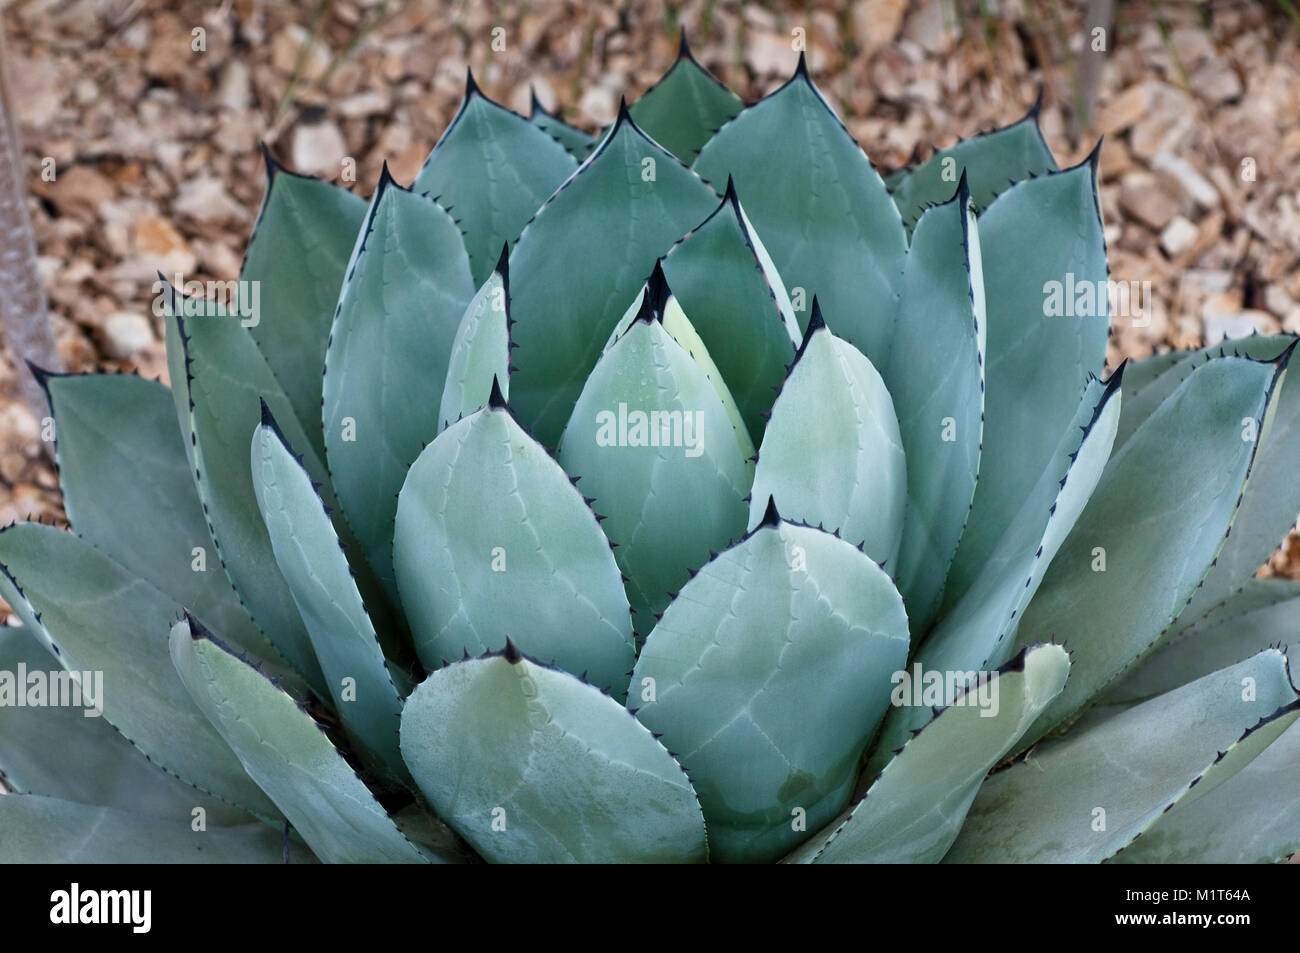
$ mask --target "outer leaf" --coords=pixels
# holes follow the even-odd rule
[[[660,295],[644,295],[641,315],[601,359],[588,380],[565,431],[557,457],[567,473],[579,478],[581,491],[592,498],[595,511],[609,518],[602,528],[616,547],[615,556],[625,576],[637,633],[648,633],[653,624],[651,614],[662,611],[693,570],[708,560],[711,549],[720,548],[744,532],[745,508],[743,499],[749,488],[749,471],[733,419],[704,369],[664,326],[667,304]],[[663,414],[659,428],[650,424],[652,413]],[[638,428],[634,413],[644,415]]]
[[[190,818],[163,821],[124,811],[34,795],[0,796],[0,827],[6,834],[0,841],[0,864],[108,864],[282,863],[283,834],[257,821],[235,826],[213,826],[203,831],[192,831]],[[290,842],[290,858],[292,863],[311,863],[315,860],[307,850]]]
[[[996,667],[1013,654],[1011,634],[1096,487],[1109,457],[1120,410],[1121,372],[1117,371],[1105,384],[1095,379],[1086,387],[1074,421],[1064,434],[1051,469],[1041,477],[976,581],[956,607],[940,621],[913,657],[923,671],[974,677],[976,673]],[[892,710],[876,742],[868,773],[879,772],[911,733],[926,723],[930,714],[926,707],[908,706]]]
[[[750,502],[750,529],[760,524],[769,498],[775,498],[778,509],[794,520],[819,525],[841,536],[892,572],[896,564],[906,505],[907,476],[902,443],[891,397],[875,367],[856,348],[833,335],[823,322],[816,302],[803,344],[775,405],[760,451]]]
[[[801,54],[799,67],[790,82],[733,118],[703,149],[693,167],[708,181],[720,185],[730,176],[747,199],[747,210],[792,295],[805,302],[818,295],[825,311],[835,317],[837,332],[879,366],[887,365],[894,318],[894,305],[907,247],[899,214],[874,167],[811,82]]]
[[[1232,777],[1199,799],[1186,798],[1157,820],[1146,832],[1116,856],[1115,861],[1141,863],[1214,863],[1218,864],[1267,863],[1279,861],[1300,850],[1300,803],[1293,795],[1300,781],[1300,728],[1295,725],[1297,713],[1294,705],[1273,718],[1289,728]]]
[[[323,417],[329,465],[340,502],[370,564],[393,604],[398,600],[392,568],[392,537],[397,495],[407,470],[422,448],[438,431],[438,409],[457,327],[475,291],[459,231],[448,213],[430,198],[397,187],[385,169],[356,248],[335,319],[325,369]]]
[[[263,817],[276,817],[275,807],[242,770],[238,761],[191,703],[163,653],[163,636],[168,624],[181,614],[181,607],[146,582],[136,578],[83,541],[54,527],[24,522],[0,532],[0,594],[68,672],[103,672],[102,716],[157,765],[205,790]]]
[[[600,353],[601,345],[621,308],[634,297],[659,256],[717,206],[718,195],[638,128],[624,109],[595,152],[543,206],[521,234],[510,261],[515,307],[514,339],[518,344],[518,368],[511,377],[511,400],[521,420],[544,446],[554,446]],[[582,269],[576,276],[571,268],[557,267],[557,250]]]
[[[926,633],[938,614],[943,585],[968,516],[978,474],[983,427],[986,330],[983,271],[978,232],[965,177],[951,200],[925,213],[915,232],[905,263],[897,324],[889,365],[880,369],[898,417],[899,432],[907,465],[907,503],[897,567],[899,589],[908,608],[913,633]]]
[[[1051,465],[1062,433],[1071,423],[1085,379],[1102,371],[1108,334],[1107,264],[1096,186],[1096,154],[1072,169],[1019,183],[1000,196],[978,220],[988,314],[985,415],[979,479],[968,521],[946,583],[943,606],[949,610],[971,585],[1034,485]],[[1053,311],[1059,297],[1074,307],[1060,315]],[[1091,303],[1083,297],[1082,287],[1091,289]]]
[[[1065,683],[1070,666],[1067,654],[1059,645],[1041,645],[1025,651],[985,681],[955,699],[910,740],[871,785],[864,798],[790,856],[793,862],[854,863],[934,863],[942,858],[958,834],[969,807],[986,776]]]
[[[531,112],[529,121],[546,132],[559,142],[581,163],[596,146],[596,139],[584,131],[566,123],[557,116],[546,111],[537,98],[535,92],[532,95]]]
[[[883,571],[853,546],[819,530],[783,523],[771,506],[764,526],[705,566],[686,585],[647,640],[633,673],[629,699],[642,705],[637,717],[662,737],[690,774],[703,806],[714,858],[728,862],[768,861],[780,857],[806,836],[795,829],[792,818],[803,818],[814,830],[834,817],[850,798],[861,753],[888,703],[890,675],[906,662],[907,622],[900,597]]]
[[[490,274],[503,242],[513,242],[544,201],[578,168],[574,157],[553,135],[484,96],[468,73],[466,92],[459,111],[431,153],[413,184],[413,191],[435,196],[443,206],[453,209],[463,229],[474,285],[481,284]]]
[[[252,617],[278,651],[320,696],[328,695],[306,631],[279,567],[255,501],[246,444],[260,417],[261,402],[266,401],[297,446],[309,448],[309,442],[288,401],[248,332],[236,321],[205,302],[173,295],[167,329],[167,354],[175,404],[197,490],[220,561]],[[324,467],[308,448],[303,459],[315,480],[325,481]]]
[[[1104,720],[1090,729],[1037,747],[1027,759],[990,777],[973,803],[964,828],[945,860],[951,862],[1099,862],[1125,846],[1190,790],[1245,730],[1298,697],[1287,673],[1286,657],[1274,649]]]
[[[1025,738],[1031,741],[1073,715],[1152,648],[1186,604],[1213,561],[1234,518],[1258,442],[1245,440],[1244,420],[1260,422],[1273,401],[1286,360],[1270,365],[1232,356],[1201,366],[1111,459],[1093,495],[1021,620],[1017,644],[1049,633],[1069,648],[1077,674]],[[1134,532],[1133,514],[1142,514],[1143,526],[1161,526],[1161,532]],[[1094,571],[1098,557],[1105,559],[1105,571]]]
[[[508,249],[504,246],[497,266],[471,301],[459,325],[451,350],[448,370],[439,412],[439,432],[451,423],[487,406],[494,380],[498,382],[505,397],[509,396],[510,351],[512,350],[508,261]]]
[[[202,792],[153,764],[102,717],[87,717],[83,708],[55,705],[28,707],[9,699],[0,705],[0,775],[11,790],[124,810],[155,819],[183,819],[188,825],[196,808],[202,808],[206,821],[213,826],[241,824],[255,820],[246,812]],[[23,674],[61,669],[37,638],[21,627],[0,628],[0,681],[9,677],[20,692],[27,684]]]
[[[361,750],[368,763],[390,779],[400,781],[407,777],[398,746],[397,731],[401,697],[410,681],[387,662],[338,537],[307,472],[302,467],[269,411],[263,406],[263,418],[252,439],[251,466],[257,501],[279,564],[312,640],[312,645],[345,730]]]
[[[730,182],[722,203],[712,215],[680,241],[663,260],[664,274],[735,398],[750,435],[760,440],[777,391],[796,352],[801,335],[787,292],[756,232],[752,228]]]
[[[969,178],[972,200],[979,209],[987,208],[997,196],[1010,185],[1026,179],[1057,171],[1058,167],[1043,137],[1038,118],[1041,96],[1026,116],[1014,124],[979,135],[937,152],[926,161],[890,183],[892,196],[909,228],[919,221],[926,207],[943,202],[963,175]]]
[[[1300,583],[1282,579],[1252,579],[1234,595],[1196,623],[1167,637],[1168,641],[1141,663],[1106,695],[1109,703],[1132,703],[1172,689],[1230,664],[1236,659],[1261,651],[1268,646],[1291,642],[1300,647]]]
[[[218,641],[189,615],[173,627],[170,636],[170,658],[195,703],[238,756],[250,776],[254,778],[321,860],[327,863],[418,863],[429,859],[406,840],[347,762],[341,757],[319,725],[272,681]]]
[[[569,675],[528,661],[508,642],[505,655],[460,661],[434,672],[412,695],[402,716],[402,749],[423,792],[438,812],[487,859],[494,862],[658,863],[703,861],[707,855],[705,829],[698,802],[682,769],[652,735],[613,700]]]
[[[314,454],[324,454],[324,446],[318,425],[321,394],[321,374],[333,312],[352,248],[366,212],[362,198],[327,182],[287,171],[264,149],[269,179],[258,221],[247,248],[241,274],[241,301],[249,331],[286,394],[296,416],[304,425]]]
[[[683,31],[677,60],[665,75],[630,108],[631,116],[638,126],[670,152],[688,163],[692,162],[700,150],[719,128],[743,109],[744,103],[694,59]]]
[[[547,659],[601,687],[621,686],[635,655],[628,604],[614,557],[595,517],[558,464],[519,427],[495,390],[490,406],[448,427],[421,455],[411,469],[399,497],[395,542],[395,565],[404,603],[421,659],[429,670],[468,651],[476,653],[503,648],[509,636],[533,656]]]
[[[1256,459],[1252,465],[1250,479],[1229,535],[1210,570],[1181,617],[1190,623],[1198,619],[1247,581],[1280,545],[1300,516],[1300,480],[1295,479],[1300,463],[1300,382],[1288,377],[1277,385],[1278,391],[1266,425],[1261,431]],[[1280,335],[1244,339],[1229,350],[1261,360],[1276,359],[1296,346],[1296,336]]]
[[[228,629],[234,641],[261,658],[279,660],[278,654],[256,628],[217,561],[176,418],[172,396],[162,384],[129,375],[90,374],[86,375],[46,375],[43,380],[57,423],[57,452],[65,509],[76,533],[136,576],[140,576],[201,617]]]

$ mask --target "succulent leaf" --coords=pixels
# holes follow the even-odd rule
[[[984,365],[986,357],[986,320],[982,263],[978,230],[964,177],[952,199],[925,212],[916,228],[904,265],[898,316],[888,365],[880,369],[894,406],[907,467],[907,502],[897,566],[898,585],[907,607],[912,630],[918,636],[928,631],[938,614],[943,585],[969,514],[979,469],[984,410]]]
[[[707,181],[720,188],[731,176],[791,295],[803,329],[807,328],[812,297],[817,294],[825,311],[834,317],[836,332],[859,349],[877,366],[887,365],[896,299],[907,244],[900,216],[878,173],[810,80],[801,57],[799,69],[789,82],[730,121],[702,150],[693,167]]]
[[[1294,705],[1272,716],[1278,724],[1290,726],[1234,775],[1198,799],[1186,798],[1155,821],[1141,836],[1115,856],[1113,861],[1127,863],[1202,863],[1229,864],[1278,862],[1300,850],[1300,801],[1293,795],[1300,782],[1300,727],[1294,725],[1298,714]]]
[[[172,396],[164,385],[127,374],[48,375],[44,382],[57,425],[57,453],[65,510],[76,534],[124,567],[213,624],[226,627],[237,644],[273,665],[281,662],[278,654],[248,616],[215,554],[179,429]]]
[[[66,705],[27,706],[7,702],[0,706],[0,772],[5,787],[21,794],[33,794],[117,809],[157,819],[192,821],[195,808],[202,808],[205,821],[216,827],[254,822],[252,815],[201,791],[161,769],[102,717],[87,717],[84,709]],[[0,628],[0,672],[12,677],[15,690],[26,687],[19,674],[61,669],[48,650],[22,626]]]
[[[1117,372],[1105,384],[1095,379],[1088,383],[1070,428],[1064,433],[1052,466],[1038,481],[977,579],[957,606],[939,622],[913,657],[924,671],[965,673],[987,671],[1013,655],[1011,635],[1066,538],[1096,488],[1109,458],[1121,404],[1121,374]],[[868,773],[879,772],[911,733],[926,722],[927,710],[915,707],[900,707],[889,712],[868,765]]]
[[[1026,737],[1030,742],[1074,714],[1151,650],[1185,606],[1211,566],[1235,517],[1267,409],[1275,403],[1286,360],[1268,363],[1227,356],[1201,365],[1111,458],[1093,495],[1053,562],[1020,622],[1017,645],[1049,634],[1069,648],[1076,674]],[[1161,525],[1161,533],[1136,531],[1132,514],[1142,514],[1143,525]],[[1182,518],[1188,511],[1197,513],[1195,521]]]
[[[938,713],[878,775],[861,801],[804,844],[788,860],[803,863],[935,863],[943,857],[959,832],[970,805],[990,769],[1001,760],[1047,704],[1061,691],[1070,668],[1067,653],[1058,645],[1040,645],[1027,650]]]
[[[191,697],[259,785],[324,863],[421,863],[432,859],[406,840],[358,776],[309,714],[271,679],[219,642],[190,616],[173,625],[170,635],[170,659]]]
[[[1289,375],[1277,385],[1278,394],[1271,405],[1270,415],[1259,433],[1259,446],[1242,499],[1229,536],[1211,568],[1174,628],[1195,622],[1252,577],[1260,565],[1265,563],[1295,524],[1300,507],[1300,480],[1295,479],[1300,465],[1300,383]],[[1201,361],[1220,353],[1235,353],[1259,360],[1274,360],[1296,343],[1293,335],[1247,337],[1212,350]],[[1158,380],[1163,388],[1168,378],[1185,378],[1198,361],[1191,356]]]
[[[407,470],[426,442],[436,436],[438,407],[459,322],[475,292],[460,234],[450,215],[432,199],[395,185],[385,168],[354,252],[347,280],[341,292],[325,366],[323,417],[329,466],[342,508],[389,600],[396,606],[397,597],[392,565],[392,534],[397,495]]]
[[[997,196],[1011,184],[1059,170],[1043,136],[1038,121],[1039,103],[1035,103],[1027,115],[1014,124],[976,136],[939,151],[915,168],[905,171],[889,184],[891,194],[909,228],[917,224],[927,206],[945,201],[964,173],[969,180],[973,204],[980,209],[987,208]]]
[[[639,129],[624,109],[595,151],[537,213],[521,234],[510,259],[518,366],[511,379],[511,401],[523,424],[547,447],[555,446],[607,337],[627,301],[633,299],[658,258],[718,206],[719,195]],[[556,268],[557,253],[582,269],[577,277],[570,268]]]
[[[1106,703],[1129,704],[1165,692],[1230,664],[1235,660],[1260,651],[1269,646],[1291,642],[1300,648],[1300,583],[1283,579],[1251,579],[1237,592],[1195,623],[1166,637],[1164,644],[1126,675],[1106,696]]]
[[[968,520],[945,586],[944,609],[951,609],[975,580],[1031,489],[1053,462],[1060,438],[1076,412],[1079,393],[1089,375],[1101,375],[1108,336],[1107,263],[1092,160],[1071,169],[1018,183],[997,198],[978,220],[988,321],[985,378],[985,418],[979,478]]]
[[[1262,719],[1296,700],[1297,693],[1288,676],[1286,656],[1274,648],[1059,739],[1039,745],[1025,759],[990,777],[974,800],[965,825],[945,862],[1100,862],[1124,848],[1180,799],[1188,795],[1224,752]],[[1072,677],[1080,671],[1079,661],[1072,662]],[[1254,692],[1242,690],[1248,682]]]
[[[431,674],[411,695],[401,720],[402,749],[421,790],[440,814],[489,861],[607,863],[703,862],[707,856],[704,820],[691,785],[677,762],[633,716],[606,695],[566,673],[544,667],[520,655],[511,642],[504,654],[456,662]]]
[[[596,138],[584,131],[566,123],[558,116],[547,111],[540,103],[534,93],[532,97],[530,121],[557,140],[578,162],[582,162],[596,146]]]
[[[399,751],[397,732],[402,696],[409,690],[409,678],[386,661],[367,608],[354,580],[341,543],[311,480],[268,410],[252,438],[251,467],[256,498],[279,565],[307,629],[320,667],[345,730],[369,765],[395,783],[408,779]]]
[[[167,352],[173,399],[197,491],[218,557],[248,612],[274,647],[319,696],[329,697],[308,636],[275,557],[254,496],[247,451],[248,438],[260,420],[262,403],[269,405],[296,446],[304,448],[304,462],[316,481],[326,485],[325,467],[315,455],[288,400],[247,330],[214,303],[172,295],[166,322]]]
[[[494,379],[508,401],[511,341],[510,337],[511,317],[507,249],[503,247],[502,254],[495,269],[470,302],[457,330],[451,349],[447,373],[439,411],[439,433],[453,422],[488,405]]]
[[[631,116],[638,126],[670,152],[688,164],[693,161],[701,148],[720,127],[742,110],[744,103],[696,60],[690,50],[683,31],[678,57],[667,73],[630,108]]]
[[[785,286],[738,200],[734,188],[729,188],[720,206],[672,249],[662,262],[664,274],[682,308],[691,321],[735,399],[750,436],[761,439],[772,404],[802,337]]]
[[[906,505],[907,477],[903,447],[891,397],[875,367],[854,346],[830,333],[815,302],[814,313],[803,343],[775,405],[759,453],[749,511],[750,530],[762,522],[769,498],[774,499],[778,510],[791,520],[823,527],[858,547],[892,573],[896,567]]]
[[[64,864],[107,863],[112,864],[283,863],[283,835],[278,830],[256,821],[234,826],[212,826],[202,831],[193,831],[189,817],[161,823],[158,819],[116,809],[37,795],[0,796],[0,827],[6,834],[0,841],[0,864]],[[290,842],[291,863],[315,863],[315,859],[305,848]]]
[[[395,537],[395,564],[404,606],[421,659],[428,670],[468,653],[501,650],[509,637],[526,653],[587,677],[595,686],[622,688],[634,654],[629,607],[614,556],[596,518],[556,461],[518,425],[497,392],[492,405],[452,425],[435,439],[413,465],[399,496]]]
[[[856,547],[820,530],[782,522],[772,506],[762,527],[705,565],[682,589],[647,640],[632,675],[628,703],[639,706],[637,717],[662,738],[691,776],[704,810],[713,858],[726,862],[770,861],[779,858],[843,809],[851,795],[860,755],[889,702],[891,674],[905,664],[908,643],[907,622],[901,599],[886,574]]]
[[[270,181],[241,272],[241,317],[305,428],[314,454],[323,455],[324,445],[318,421],[322,386],[321,374],[333,314],[351,251],[365,215],[365,200],[333,184],[287,171],[266,153]],[[255,302],[258,313],[243,315]]]
[[[219,736],[195,708],[161,650],[166,627],[180,615],[183,608],[148,583],[134,576],[85,542],[56,527],[24,522],[0,532],[0,595],[68,672],[103,672],[102,697],[95,700],[105,718],[155,764],[202,789],[265,818],[279,817],[274,806],[250,779]]]
[[[614,555],[625,577],[636,631],[644,636],[653,626],[652,614],[662,611],[693,570],[707,561],[711,550],[720,549],[745,531],[745,496],[750,487],[749,438],[730,401],[723,398],[701,362],[708,355],[701,344],[688,350],[678,340],[689,340],[689,322],[671,297],[644,293],[641,314],[601,358],[588,379],[562,438],[557,458],[605,520],[602,528],[616,548]],[[671,332],[669,321],[675,323],[678,337]]]
[[[514,242],[539,207],[577,169],[577,161],[552,134],[486,97],[470,77],[460,109],[432,151],[412,186],[413,191],[434,197],[443,207],[453,210],[464,232],[474,286],[480,285],[492,271],[503,242]]]

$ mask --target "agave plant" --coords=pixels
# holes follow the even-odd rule
[[[1264,336],[1154,357],[1103,376],[1110,319],[1096,157],[1059,169],[1030,115],[882,179],[815,87],[802,62],[786,85],[746,107],[683,48],[668,74],[595,140],[535,106],[529,119],[498,106],[469,81],[461,108],[409,189],[384,172],[370,201],[275,164],[236,292],[221,307],[183,285],[164,292],[171,387],[129,375],[44,375],[72,532],[28,522],[0,532],[0,591],[24,622],[0,636],[13,702],[0,708],[4,860],[645,861],[1276,861],[1300,846],[1300,701],[1286,661],[1300,597],[1297,583],[1252,578],[1300,513],[1300,390],[1283,379],[1294,339]],[[49,668],[48,686],[81,688],[91,712],[36,702],[31,688]]]

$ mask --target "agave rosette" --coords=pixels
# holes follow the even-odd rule
[[[275,165],[240,279],[259,294],[218,305],[170,288],[165,301],[171,387],[129,375],[45,375],[71,532],[28,522],[0,531],[0,592],[24,622],[0,636],[4,668],[102,674],[101,719],[62,707],[0,706],[0,856],[7,860],[668,861],[1275,861],[1299,847],[1300,706],[1287,662],[1300,586],[1252,578],[1300,513],[1300,391],[1284,379],[1293,338],[1255,337],[1106,370],[1108,276],[1093,157],[1060,170],[1039,133],[1035,114],[882,179],[800,65],[788,84],[748,107],[699,66],[684,47],[667,76],[595,139],[539,107],[525,119],[494,103],[470,81],[460,110],[409,189],[384,172],[371,201]],[[1063,317],[1043,305],[1049,287],[1093,290]]]

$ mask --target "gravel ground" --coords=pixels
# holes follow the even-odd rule
[[[593,131],[614,117],[620,94],[639,95],[672,63],[683,24],[698,59],[749,101],[781,84],[793,68],[792,29],[804,29],[812,74],[878,167],[888,171],[933,148],[1020,118],[1042,89],[1044,134],[1062,165],[1082,159],[1102,133],[1101,194],[1113,279],[1151,283],[1150,321],[1115,326],[1110,362],[1250,331],[1300,331],[1300,27],[1279,3],[1215,1],[1123,4],[1105,38],[1108,52],[1096,57],[1085,4],[1052,0],[864,0],[855,4],[717,2],[651,3],[298,2],[150,3],[133,0],[18,0],[0,11],[8,41],[6,70],[26,152],[31,210],[60,353],[68,369],[119,368],[166,379],[161,327],[151,312],[155,271],[222,280],[235,279],[264,185],[259,139],[297,170],[338,180],[355,165],[355,191],[368,195],[386,158],[398,182],[409,182],[456,109],[468,65],[487,94],[526,114],[533,89],[544,106]],[[56,474],[41,450],[38,420],[15,396],[15,372],[7,354],[0,362],[0,523],[31,517],[62,519]],[[1300,538],[1294,534],[1265,570],[1300,577]],[[41,178],[51,159],[57,176]]]

